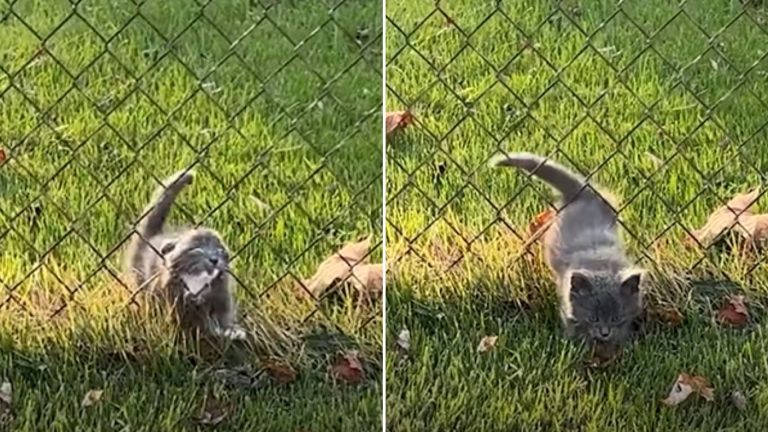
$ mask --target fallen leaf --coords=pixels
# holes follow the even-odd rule
[[[749,319],[749,313],[744,301],[745,300],[743,295],[737,295],[728,297],[721,308],[717,312],[717,320],[722,324],[726,324],[735,327],[744,327],[747,323]]]
[[[329,372],[332,378],[351,383],[358,383],[362,381],[364,377],[364,370],[359,356],[359,352],[355,350],[343,353],[329,368]]]
[[[413,120],[413,115],[408,111],[399,111],[395,112],[386,112],[386,135],[388,135],[407,126],[411,124]]]
[[[0,148],[0,163],[4,162],[5,161],[7,157],[6,153],[4,149]]]
[[[590,356],[585,359],[584,363],[584,367],[591,369],[603,369],[613,364],[617,359],[621,358],[623,351],[616,346],[607,344],[601,344],[594,347],[593,348]]]
[[[352,275],[349,279],[352,284],[364,298],[376,298],[381,295],[383,288],[383,264],[380,263],[376,264],[364,264],[356,265],[352,270]]]
[[[13,392],[12,390],[12,386],[10,382],[3,382],[0,385],[0,402],[8,406],[11,406],[13,397],[12,396]]]
[[[733,391],[729,396],[730,402],[738,409],[742,411],[746,410],[747,406],[747,401],[744,395],[739,391]]]
[[[287,384],[296,380],[298,374],[296,370],[288,364],[286,363],[275,360],[268,360],[263,365],[264,370],[273,380],[279,384]]]
[[[499,336],[484,336],[481,340],[477,348],[477,352],[480,353],[488,352],[495,347],[498,337]]]
[[[684,318],[683,314],[680,311],[676,306],[672,305],[665,305],[654,310],[653,314],[656,319],[661,322],[670,327],[677,327],[681,325]]]
[[[86,408],[92,406],[99,402],[101,399],[103,394],[103,390],[99,389],[92,389],[87,392],[84,397],[81,403],[82,408]]]
[[[546,228],[550,225],[554,218],[555,213],[552,209],[548,209],[537,214],[529,225],[528,230],[531,237],[540,236]]]
[[[232,406],[221,401],[211,394],[209,394],[206,398],[200,413],[195,419],[198,424],[209,426],[216,426],[223,422],[230,414],[232,410]]]
[[[719,207],[711,214],[703,227],[691,232],[695,240],[704,246],[708,246],[718,239],[726,232],[733,229],[746,239],[754,242],[768,237],[768,214],[754,214],[750,211],[761,193],[759,187],[748,193],[735,195],[725,206]],[[694,240],[689,240],[688,244],[695,244]]]
[[[396,346],[403,351],[407,353],[410,349],[410,332],[407,328],[403,328],[405,329],[401,330],[396,340]]]
[[[348,244],[323,261],[318,267],[315,273],[309,280],[305,280],[303,284],[310,293],[316,298],[320,297],[332,286],[338,281],[348,278],[357,264],[361,263],[368,252],[370,247],[370,236],[363,241]]]
[[[701,376],[692,376],[685,373],[681,373],[674,384],[667,398],[661,401],[668,406],[676,406],[688,398],[692,394],[697,394],[706,400],[710,402],[714,400],[714,390],[707,379]]]

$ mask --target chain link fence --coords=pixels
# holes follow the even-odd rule
[[[232,275],[241,315],[265,314],[285,328],[304,330],[320,326],[342,332],[371,345],[380,344],[380,307],[311,296],[303,285],[320,263],[346,242],[374,233],[369,260],[380,260],[382,160],[380,155],[381,15],[377,5],[351,0],[313,2],[241,0],[223,1],[176,0],[165,2],[84,0],[18,0],[0,2],[0,68],[0,221],[0,320],[8,331],[31,330],[30,321],[95,322],[138,302],[142,297],[123,272],[121,255],[144,206],[162,180],[178,170],[195,168],[196,180],[179,197],[169,223],[211,227],[219,232],[231,251]]]
[[[738,287],[759,296],[766,292],[766,267],[761,255],[740,241],[742,235],[759,240],[763,236],[747,218],[765,208],[763,190],[753,197],[756,204],[750,210],[731,204],[730,219],[739,218],[733,230],[744,234],[704,237],[700,231],[710,215],[736,195],[759,189],[768,171],[768,153],[764,148],[768,118],[768,11],[762,2],[710,1],[666,2],[554,1],[536,2],[423,2],[417,5],[392,0],[387,7],[387,111],[410,110],[414,121],[388,140],[387,196],[388,264],[393,276],[392,290],[409,287],[427,295],[475,292],[477,285],[502,286],[529,300],[536,279],[549,280],[528,228],[541,212],[554,207],[555,197],[548,187],[513,169],[489,169],[486,162],[498,151],[526,151],[545,155],[579,171],[596,184],[617,195],[616,211],[632,252],[657,280],[651,294],[659,302],[685,299],[691,286],[717,290]]]

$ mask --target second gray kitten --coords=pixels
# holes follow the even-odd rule
[[[166,231],[165,223],[176,197],[193,180],[194,172],[178,172],[167,179],[155,193],[153,200],[147,207],[132,239],[126,256],[127,266],[138,287],[147,287],[149,291],[172,305],[178,322],[182,330],[196,334],[201,332],[233,339],[245,339],[245,331],[235,324],[236,306],[231,290],[229,274],[229,253],[218,232],[204,228],[191,228]]]
[[[628,340],[633,334],[633,327],[641,317],[643,311],[640,284],[643,270],[636,268],[627,256],[617,229],[617,218],[615,212],[603,197],[587,186],[585,179],[562,166],[541,156],[528,153],[499,154],[491,160],[491,165],[518,167],[545,181],[562,195],[557,215],[543,237],[545,259],[552,271],[557,282],[561,316],[568,336],[579,338],[589,343],[619,346]]]

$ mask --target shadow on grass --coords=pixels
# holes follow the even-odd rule
[[[762,378],[768,371],[764,359],[768,351],[764,321],[756,315],[746,329],[730,329],[716,324],[712,307],[725,295],[741,292],[741,287],[729,281],[702,280],[691,283],[691,299],[681,325],[672,327],[651,320],[646,335],[625,348],[623,356],[608,367],[601,369],[585,368],[582,361],[585,351],[563,338],[553,286],[533,304],[503,293],[498,286],[482,290],[487,281],[479,281],[463,295],[449,294],[437,299],[420,296],[418,286],[404,286],[395,282],[388,284],[388,341],[394,341],[401,330],[407,327],[411,336],[411,350],[406,360],[396,354],[390,342],[387,360],[388,417],[392,430],[405,431],[429,427],[438,430],[665,430],[756,430],[765,421],[766,413],[759,407],[768,397],[768,386]],[[712,404],[694,398],[673,410],[660,403],[670,390],[679,373],[707,376],[715,388],[716,400]],[[732,390],[744,393],[752,406],[742,413],[728,400]],[[488,335],[498,335],[496,347],[488,353],[478,353],[479,340]]]
[[[381,394],[380,358],[374,355],[366,365],[364,381],[356,385],[337,382],[329,376],[327,367],[339,350],[363,349],[352,338],[321,328],[308,329],[306,334],[298,334],[287,356],[277,357],[253,344],[238,343],[216,344],[175,341],[174,332],[162,325],[144,326],[136,316],[132,320],[121,322],[114,320],[91,327],[72,327],[47,334],[13,331],[0,334],[0,378],[12,383],[14,390],[14,420],[10,424],[13,430],[73,430],[84,427],[115,428],[132,426],[130,430],[171,431],[199,426],[208,409],[208,400],[214,397],[232,406],[218,430],[294,430],[318,423],[328,430],[352,428],[367,430],[378,425]],[[104,389],[103,402],[87,410],[80,405],[86,393],[93,389]],[[336,412],[318,416],[314,408],[325,404],[333,407]]]

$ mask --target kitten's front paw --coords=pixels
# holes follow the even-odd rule
[[[223,332],[223,336],[231,340],[236,341],[240,341],[245,340],[247,335],[244,329],[236,325],[235,327],[227,329]]]

